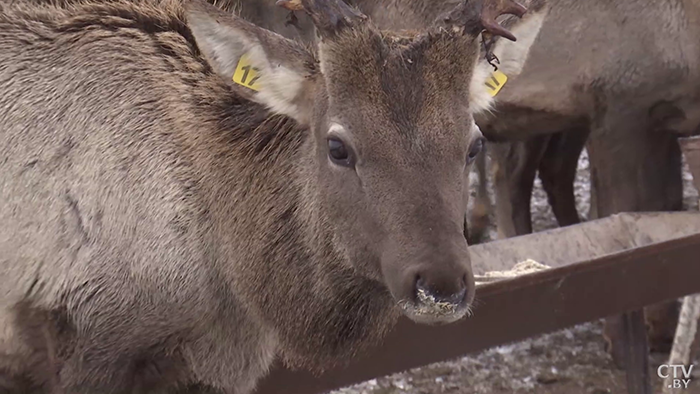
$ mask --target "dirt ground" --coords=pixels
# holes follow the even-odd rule
[[[546,394],[626,394],[625,375],[623,371],[616,370],[604,349],[601,321],[596,321],[516,343],[495,348],[459,359],[430,365],[402,373],[371,380],[357,385],[332,392],[334,394],[511,394],[529,393]],[[556,223],[538,179],[532,201],[533,224],[535,232],[554,227]],[[576,184],[576,194],[579,211],[585,218],[589,209],[589,168],[585,151],[579,163],[579,172]],[[686,168],[684,172],[686,209],[697,210],[698,193],[692,185],[692,178]],[[661,393],[662,380],[656,376],[656,368],[667,360],[668,354],[652,354],[652,379],[655,393]],[[695,366],[689,387],[676,393],[700,394],[700,360],[695,360]],[[491,238],[496,239],[495,230],[491,230]]]

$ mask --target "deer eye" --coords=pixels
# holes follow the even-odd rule
[[[349,167],[353,166],[353,158],[351,153],[347,146],[343,141],[336,137],[329,137],[327,141],[328,145],[328,151],[329,157],[333,163],[343,166]]]
[[[483,149],[485,141],[483,137],[479,138],[473,142],[469,150],[467,160],[467,164],[471,164],[474,160]]]

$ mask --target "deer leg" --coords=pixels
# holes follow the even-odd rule
[[[647,127],[646,118],[643,113],[629,113],[626,108],[614,108],[592,128],[587,145],[589,155],[598,216],[604,217],[621,212],[666,211],[677,211],[682,209],[681,154],[677,139],[671,134],[651,130]],[[619,344],[629,341],[619,340],[627,335],[620,327],[624,327],[621,321],[633,321],[620,316],[607,319],[606,334],[614,361],[619,366],[624,366],[628,349]],[[662,334],[657,329],[655,339],[672,340],[674,331]],[[668,325],[675,330],[675,324]]]
[[[475,164],[479,181],[475,200],[469,215],[468,223],[465,223],[465,235],[470,245],[481,243],[486,238],[489,222],[489,215],[492,209],[487,187],[488,181],[486,166],[486,152],[482,152],[478,157]],[[467,224],[470,224],[468,231]]]
[[[647,326],[651,352],[666,353],[670,352],[673,345],[673,340],[675,335],[675,331],[680,313],[681,302],[674,300],[651,305],[645,308],[645,321]]]
[[[590,205],[588,215],[588,220],[594,220],[599,218],[597,208],[597,202],[595,184],[598,183],[594,180],[597,175],[592,167],[590,169],[590,183],[589,187],[590,193]]]
[[[493,175],[496,198],[496,214],[499,238],[504,238],[531,233],[532,229],[530,206],[533,184],[539,163],[549,141],[550,135],[540,135],[526,141],[522,141],[494,144],[490,145],[493,153],[492,158],[494,162]]]
[[[587,127],[567,130],[553,135],[539,165],[538,174],[548,198],[549,203],[560,226],[567,226],[580,223],[581,219],[577,210],[574,189],[574,184],[578,167],[578,161],[585,144],[589,131]]]

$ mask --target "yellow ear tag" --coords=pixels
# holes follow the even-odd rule
[[[489,93],[492,97],[496,96],[501,89],[505,84],[508,78],[503,72],[497,70],[497,71],[492,72],[490,76],[487,80],[485,84]]]
[[[259,86],[260,70],[252,65],[247,54],[244,54],[239,60],[235,71],[231,79],[236,83],[256,91],[259,91]]]

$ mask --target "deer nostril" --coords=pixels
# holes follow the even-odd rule
[[[455,304],[459,304],[463,302],[466,297],[467,293],[467,288],[466,283],[465,283],[460,292],[452,296],[450,300],[447,302],[451,302]]]
[[[461,281],[452,282],[458,286],[448,289],[441,289],[442,291],[429,285],[425,279],[418,273],[415,277],[414,295],[418,303],[422,303],[426,301],[426,299],[430,299],[434,302],[454,304],[461,304],[467,296],[467,275],[462,276]]]
[[[420,274],[416,274],[414,283],[415,285],[414,286],[416,291],[425,290],[426,290],[426,284],[424,280],[421,276]]]

